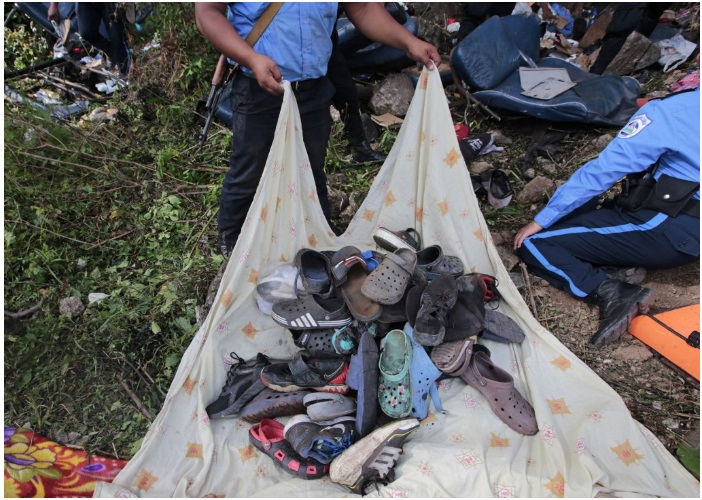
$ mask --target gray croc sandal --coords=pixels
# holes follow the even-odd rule
[[[338,328],[351,323],[353,319],[344,302],[338,298],[323,299],[315,295],[308,295],[296,300],[280,302],[273,305],[271,316],[275,322],[290,329],[306,330],[311,329]]]
[[[402,248],[391,254],[387,254],[381,263],[370,273],[361,287],[361,291],[365,296],[374,301],[385,305],[396,304],[402,299],[416,267],[417,257],[414,251]]]
[[[441,274],[450,274],[455,277],[461,276],[464,272],[464,268],[463,264],[459,258],[454,256],[446,256],[440,246],[433,245],[424,249],[417,253],[417,269],[423,272],[430,281],[435,279]]]
[[[304,397],[303,404],[310,419],[316,422],[324,422],[333,420],[339,417],[356,413],[356,404],[354,400],[339,394],[327,393],[310,393]]]
[[[460,370],[458,374],[465,382],[483,395],[487,400],[494,413],[507,425],[518,433],[526,435],[534,435],[539,431],[533,407],[518,391],[514,385],[514,379],[509,373],[493,364],[488,355],[481,351],[474,351],[469,363],[464,369]]]

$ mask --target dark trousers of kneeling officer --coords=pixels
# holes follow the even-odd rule
[[[649,269],[666,269],[699,261],[700,217],[682,213],[672,217],[657,211],[643,208],[632,212],[617,206],[594,210],[591,203],[550,227],[526,239],[517,252],[532,270],[552,284],[579,298],[588,298],[600,306],[600,316],[603,321],[598,332],[591,338],[591,343],[598,345],[614,342],[627,330],[634,316],[646,313],[654,299],[652,290],[609,277],[602,268],[639,266]]]
[[[665,269],[699,261],[700,143],[700,90],[681,92],[645,104],[599,155],[582,166],[556,191],[547,204],[515,237],[514,249],[533,271],[576,297],[589,299],[600,307],[600,328],[591,339],[591,343],[598,345],[614,342],[625,332],[636,315],[647,312],[654,299],[653,291],[608,275],[601,267],[625,267],[638,266],[650,269]],[[615,200],[598,209],[598,200],[623,177],[622,190]]]

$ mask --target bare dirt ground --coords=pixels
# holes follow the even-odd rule
[[[635,419],[652,431],[672,453],[683,442],[699,448],[699,414],[700,402],[699,383],[687,375],[679,372],[640,341],[629,334],[625,334],[618,343],[602,347],[591,346],[588,341],[598,326],[598,313],[596,309],[539,279],[531,277],[538,318],[557,338],[619,393]],[[650,313],[654,314],[674,308],[700,303],[700,264],[696,263],[671,270],[649,271],[641,285],[654,289],[656,296],[656,301]]]

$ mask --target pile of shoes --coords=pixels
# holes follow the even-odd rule
[[[419,421],[428,417],[430,396],[437,411],[443,412],[436,382],[440,377],[459,377],[486,397],[496,415],[515,431],[530,436],[538,431],[533,409],[514,387],[512,376],[492,363],[488,349],[476,342],[480,337],[503,343],[523,341],[524,334],[514,320],[486,305],[500,300],[495,278],[480,273],[464,274],[464,266],[459,258],[445,254],[439,245],[421,248],[421,239],[415,230],[394,231],[380,227],[373,239],[384,252],[347,246],[336,251],[319,251],[303,247],[295,256],[293,265],[281,264],[261,276],[257,285],[258,309],[291,332],[295,344],[302,349],[289,360],[274,363],[261,353],[247,363],[232,352],[233,363],[219,397],[206,408],[210,419],[237,417],[253,424],[249,434],[251,444],[288,472],[304,479],[315,479],[329,473],[331,481],[345,485],[356,493],[363,493],[374,484],[391,482],[394,478],[393,469],[407,436],[419,427]]]

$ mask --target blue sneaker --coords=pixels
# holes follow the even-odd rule
[[[285,426],[284,431],[284,436],[296,452],[304,458],[312,458],[324,464],[328,464],[337,456],[352,445],[356,441],[355,418],[348,416],[344,416],[322,424],[313,421],[306,415],[298,415],[291,418]]]

